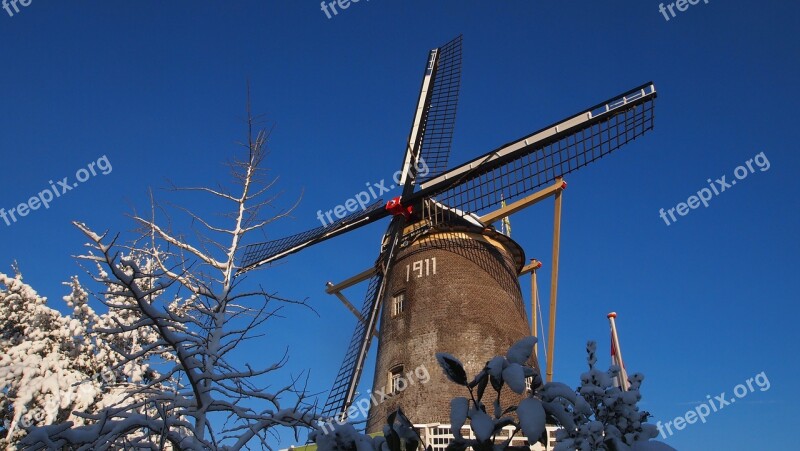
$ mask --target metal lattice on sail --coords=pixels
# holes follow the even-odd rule
[[[323,410],[323,418],[330,418],[337,414],[346,415],[346,411],[354,399],[372,337],[372,333],[377,323],[385,292],[388,274],[391,269],[405,223],[402,215],[393,219],[388,228],[382,244],[381,253],[375,266],[375,273],[370,282],[361,312],[361,318],[354,332],[346,354]]]
[[[379,200],[368,206],[362,211],[355,212],[327,226],[322,226],[300,233],[279,239],[250,245],[245,247],[242,259],[240,273],[297,251],[312,244],[317,243],[362,226],[386,216],[383,200]]]
[[[372,335],[364,322],[358,321],[349,344],[343,361],[322,411],[322,418],[332,418],[346,410],[350,395],[349,390],[352,381],[360,375],[361,369],[357,367],[363,343],[370,340]],[[383,279],[383,273],[379,271],[371,278],[364,303],[361,310],[361,318],[369,318],[379,300],[377,294]]]
[[[423,192],[445,205],[455,208],[465,213],[480,214],[490,209],[495,209],[503,200],[510,202],[608,154],[652,129],[654,124],[654,108],[655,90],[652,84],[647,84],[573,117],[501,147],[481,158],[465,164],[423,185]]]
[[[425,122],[421,145],[421,157],[428,169],[428,173],[424,176],[420,176],[418,181],[422,182],[434,177],[447,169],[448,160],[452,144],[461,79],[462,55],[462,35],[440,48],[438,67],[434,79],[430,105]]]

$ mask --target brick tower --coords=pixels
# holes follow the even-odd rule
[[[449,423],[450,399],[459,396],[467,396],[467,389],[446,379],[435,358],[436,352],[448,352],[461,360],[470,378],[477,374],[492,357],[505,354],[511,344],[530,334],[529,327],[517,276],[524,262],[524,252],[513,240],[495,230],[478,227],[462,220],[448,225],[431,228],[404,243],[390,272],[381,316],[380,335],[372,393],[386,392],[388,397],[370,410],[367,429],[370,433],[382,430],[388,414],[400,407],[413,423]],[[515,394],[505,387],[503,401],[504,408],[514,401]]]

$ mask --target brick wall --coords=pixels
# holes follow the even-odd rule
[[[401,364],[406,373],[425,367],[431,380],[423,385],[417,374],[408,374],[406,389],[371,409],[367,432],[380,431],[389,413],[400,406],[413,423],[449,423],[449,401],[456,396],[469,396],[466,388],[448,381],[434,359],[437,352],[447,352],[462,360],[470,380],[492,356],[505,354],[509,346],[521,338],[530,334],[517,276],[524,258],[521,249],[511,240],[496,233],[461,228],[439,231],[423,236],[400,251],[389,276],[388,287],[381,316],[379,346],[372,392],[388,389],[389,371]],[[406,294],[402,313],[393,317],[392,297],[402,291]],[[518,402],[518,398],[506,387],[503,406]],[[490,405],[494,398],[494,391],[489,387],[483,402]]]

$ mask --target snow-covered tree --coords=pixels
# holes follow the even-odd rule
[[[285,365],[286,357],[260,368],[233,365],[233,351],[242,343],[256,337],[252,334],[288,302],[261,288],[242,290],[237,257],[248,235],[260,232],[264,226],[288,214],[284,211],[265,219],[260,211],[275,200],[265,196],[274,181],[264,181],[261,165],[266,154],[267,132],[254,130],[255,121],[248,109],[248,137],[243,158],[231,161],[234,192],[222,187],[175,188],[176,193],[207,195],[230,206],[224,216],[204,217],[184,208],[179,208],[199,230],[194,230],[195,242],[172,230],[171,223],[155,216],[163,209],[153,201],[149,216],[132,215],[143,234],[124,244],[119,235],[95,232],[87,225],[75,222],[76,227],[88,238],[90,251],[80,259],[100,266],[93,279],[106,289],[99,296],[109,309],[111,321],[95,322],[95,330],[105,335],[99,352],[116,353],[115,366],[138,377],[133,387],[119,392],[121,398],[116,403],[82,415],[83,422],[67,421],[31,431],[21,444],[31,449],[68,447],[81,450],[131,448],[213,450],[236,450],[252,446],[272,449],[266,439],[275,428],[309,428],[317,419],[312,406],[306,402],[305,389],[299,376],[276,388],[264,381]],[[82,311],[85,305],[75,295],[71,301]],[[134,343],[141,337],[148,337],[144,342]]]
[[[131,324],[132,318],[123,316],[112,318],[109,314],[97,315],[89,306],[87,293],[75,277],[70,284],[71,293],[63,299],[73,311],[72,315],[65,316],[46,305],[47,300],[22,280],[22,276],[18,271],[14,277],[0,273],[0,390],[0,415],[2,443],[10,448],[20,441],[31,428],[70,421],[79,425],[85,424],[85,419],[75,412],[95,413],[119,400],[126,386],[138,383],[152,372],[146,362],[140,360],[122,363],[118,354],[152,340],[153,336],[130,333],[125,342],[108,340],[100,330],[106,325],[119,322]]]

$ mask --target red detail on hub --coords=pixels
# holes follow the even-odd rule
[[[563,181],[562,182],[561,189],[563,190],[567,188],[567,182]]]
[[[403,215],[407,221],[409,219],[412,213],[412,207],[404,207],[401,203],[401,197],[395,197],[386,204],[386,210],[395,216],[399,215]]]

